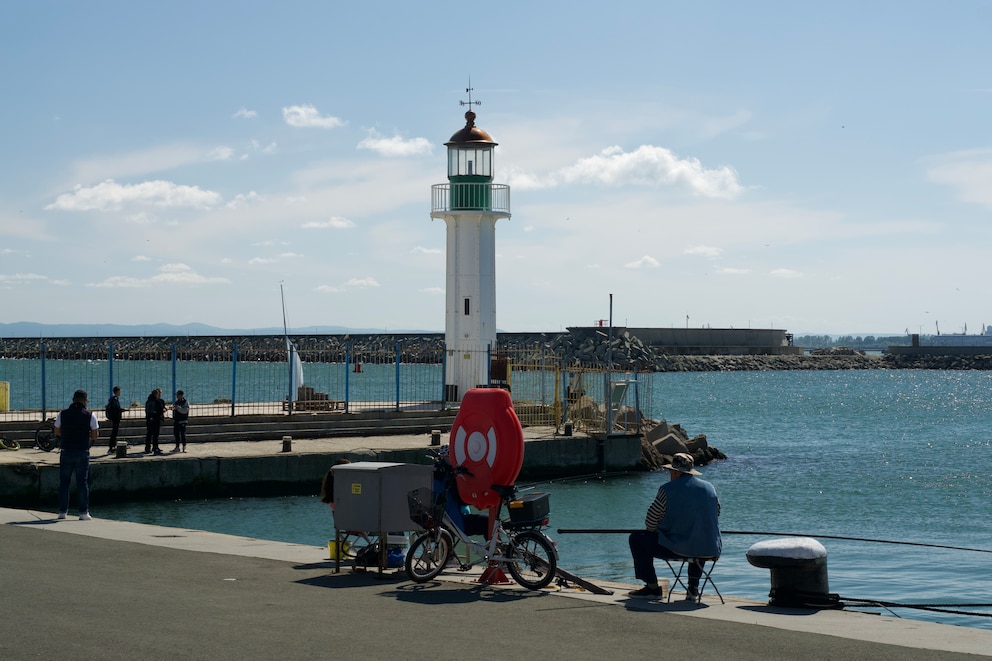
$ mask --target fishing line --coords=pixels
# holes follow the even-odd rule
[[[805,537],[851,541],[911,546],[986,553],[992,553],[992,550],[955,546],[893,540],[885,540],[843,536],[780,532],[752,531],[720,530],[722,535],[782,536],[787,537]],[[645,532],[645,529],[563,529],[559,528],[557,534],[572,534],[576,533],[591,534],[628,534],[636,532]]]

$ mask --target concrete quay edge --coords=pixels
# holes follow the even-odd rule
[[[724,622],[761,628],[755,635],[770,641],[782,632],[827,636],[826,645],[832,639],[864,642],[866,655],[879,653],[875,645],[890,645],[905,649],[984,656],[992,653],[992,630],[968,628],[850,611],[789,609],[773,608],[762,603],[725,596],[727,604],[720,604],[716,595],[704,595],[704,604],[699,606],[682,601],[656,602],[628,598],[625,592],[634,586],[597,582],[614,590],[614,595],[596,595],[577,589],[553,587],[543,591],[550,595],[623,610],[641,626],[644,617],[635,617],[635,613],[658,612],[715,623]],[[75,516],[56,522],[54,512],[0,508],[0,524],[76,537],[73,546],[85,545],[87,539],[136,544],[179,551],[265,559],[318,570],[322,581],[329,584],[339,581],[343,588],[350,573],[347,567],[335,574],[326,548],[255,539],[187,529],[178,529],[95,518],[90,521],[78,521]],[[32,565],[32,558],[14,558],[6,566],[14,571],[43,572],[46,568]],[[471,584],[476,575],[448,572],[438,578],[445,583]],[[382,583],[380,596],[388,598],[398,579],[412,585],[400,569],[397,577]],[[486,603],[466,604],[477,620],[485,618]],[[693,640],[690,645],[696,658],[710,658],[703,652],[705,641]],[[888,650],[884,658],[899,658],[899,650]],[[516,586],[490,586],[497,590],[522,590]],[[117,580],[127,583],[129,574],[121,574]],[[831,650],[825,649],[823,658],[830,658]],[[424,590],[435,589],[431,584],[425,584]],[[7,658],[19,658],[23,651]],[[583,632],[569,632],[581,637]],[[6,644],[0,640],[0,651]]]
[[[164,452],[162,456],[145,455],[143,439],[130,439],[126,458],[107,453],[104,437],[91,451],[90,480],[91,500],[97,508],[101,500],[175,495],[181,497],[225,495],[225,490],[237,490],[238,494],[271,493],[273,488],[316,493],[324,474],[337,457],[366,461],[384,461],[406,463],[429,463],[430,433],[374,436],[291,439],[291,451],[285,452],[283,440],[206,442],[188,443],[186,453],[172,452],[173,440],[164,435],[159,443]],[[640,457],[640,437],[611,438],[602,448],[598,439],[582,434],[571,436],[556,435],[552,427],[528,427],[523,430],[526,447],[522,479],[596,473],[601,454],[609,471],[634,469]],[[0,505],[28,508],[53,501],[57,493],[59,453],[24,447],[18,451],[0,451]]]

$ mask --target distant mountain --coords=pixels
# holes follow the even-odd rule
[[[142,325],[94,324],[44,324],[32,322],[17,322],[13,323],[0,323],[0,338],[68,337],[129,337],[210,336],[283,335],[283,327],[272,327],[249,329],[225,329],[198,323],[179,325],[161,323]],[[439,331],[431,331],[400,329],[373,329],[351,328],[336,326],[309,326],[291,328],[289,333],[294,335],[311,334],[335,334],[419,333]]]

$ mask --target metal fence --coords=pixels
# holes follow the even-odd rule
[[[22,353],[20,358],[0,357],[0,419],[10,421],[44,420],[68,405],[76,388],[88,390],[91,408],[100,413],[114,385],[121,387],[121,403],[126,407],[141,407],[153,389],[161,388],[167,402],[173,401],[176,390],[183,390],[187,399],[198,407],[198,415],[253,415],[325,411],[352,412],[366,411],[441,410],[455,404],[444,400],[445,351],[400,343],[388,348],[311,350],[277,352],[264,355],[240,352],[236,342],[207,350],[121,351],[109,344],[104,351],[88,351],[85,355],[63,350],[49,351],[41,340],[36,349]],[[508,388],[522,424],[561,427],[566,424],[590,432],[629,430],[637,425],[649,381],[634,373],[613,373],[605,367],[571,367],[545,348],[531,350],[489,352],[489,386]],[[293,354],[302,362],[302,386],[293,378]]]

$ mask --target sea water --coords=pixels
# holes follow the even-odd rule
[[[788,532],[818,537],[828,551],[829,591],[849,600],[867,599],[909,604],[992,604],[992,553],[915,546],[919,543],[992,550],[992,523],[989,504],[992,493],[992,373],[973,371],[840,371],[665,373],[650,375],[655,402],[647,415],[682,425],[690,435],[702,433],[729,458],[701,468],[704,478],[713,483],[721,499],[725,549],[714,576],[723,594],[762,601],[768,599],[769,572],[747,564],[745,553],[752,544]],[[551,493],[551,536],[557,540],[561,566],[587,578],[635,583],[625,534],[557,534],[555,529],[638,528],[666,472],[583,477],[520,486]],[[94,514],[102,517],[322,546],[334,535],[331,511],[314,496],[94,505]],[[992,618],[892,608],[891,615],[992,629]],[[895,544],[831,539],[849,537],[907,543]],[[992,614],[992,607],[951,609]],[[659,576],[668,570],[659,560]]]

